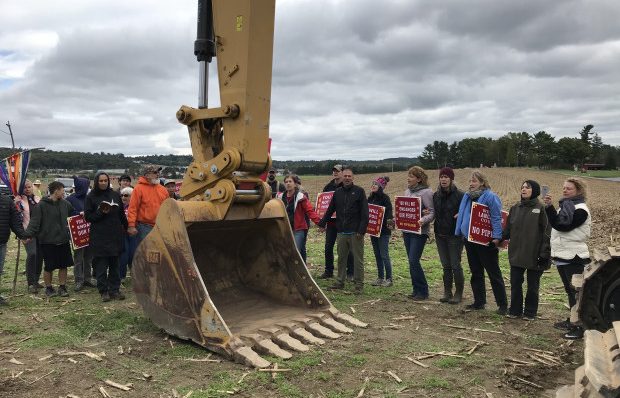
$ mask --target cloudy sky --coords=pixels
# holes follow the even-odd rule
[[[620,146],[620,0],[527,0],[513,1],[491,0],[277,0],[271,120],[274,159],[378,159],[397,156],[418,156],[425,145],[437,139],[449,142],[475,136],[499,137],[509,131],[546,131],[557,137],[576,136],[583,125],[592,124],[606,143]],[[175,120],[175,113],[181,104],[197,105],[197,64],[192,51],[196,33],[196,1],[108,0],[0,0],[0,129],[6,132],[5,121],[10,120],[18,146],[66,150],[120,152],[130,155],[180,153],[190,153],[186,128]],[[0,146],[10,146],[10,137],[0,133]],[[219,102],[216,91],[211,93],[210,103]],[[211,87],[216,87],[216,74],[212,74]]]

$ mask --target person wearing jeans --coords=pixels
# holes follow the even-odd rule
[[[311,220],[317,224],[320,220],[318,215],[314,210],[306,195],[297,188],[299,184],[299,176],[292,174],[285,177],[284,182],[285,192],[277,194],[277,197],[283,201],[293,233],[296,246],[305,264],[306,262],[306,245],[307,231],[309,226],[306,220],[306,216]]]
[[[328,279],[333,277],[334,269],[334,247],[335,247],[338,234],[336,224],[334,220],[330,220],[326,225],[325,230],[325,242],[324,249],[325,269],[322,275],[319,276],[320,279]],[[334,178],[323,188],[323,192],[332,192],[342,186],[342,172],[343,166],[339,164],[335,164],[332,170],[332,175]],[[351,281],[353,278],[353,272],[354,265],[353,254],[349,253],[347,260],[347,278]]]
[[[348,255],[352,252],[354,259],[354,274],[355,294],[363,294],[364,274],[363,260],[364,248],[364,236],[366,232],[369,217],[367,200],[364,190],[360,187],[353,184],[353,170],[349,167],[343,167],[342,174],[342,187],[337,188],[323,217],[318,224],[322,229],[336,212],[336,219],[338,254],[338,279],[331,289],[344,289]]]
[[[151,165],[146,165],[142,171],[143,175],[139,178],[137,186],[133,189],[129,204],[127,211],[127,218],[128,224],[127,233],[131,236],[137,236],[138,244],[148,235],[155,225],[158,212],[162,203],[169,198],[168,191],[159,183],[159,174],[162,168]]]
[[[573,275],[583,272],[585,265],[591,261],[587,242],[590,236],[592,220],[588,206],[586,205],[587,189],[585,182],[578,178],[570,177],[564,183],[562,189],[562,195],[557,212],[552,204],[552,197],[548,194],[544,197],[545,211],[552,227],[551,236],[551,257],[558,270],[568,297],[569,304],[572,308],[576,303],[576,291],[571,282]],[[567,339],[582,339],[584,331],[582,326],[578,324],[572,324],[568,318],[564,321],[555,322],[554,327],[568,330],[563,336]]]
[[[389,287],[393,285],[392,276],[392,269],[391,260],[389,254],[389,243],[391,236],[391,231],[390,227],[393,226],[393,214],[391,201],[388,195],[384,191],[387,184],[390,180],[388,176],[383,176],[374,180],[371,186],[371,193],[368,199],[369,206],[371,204],[384,207],[384,212],[383,221],[379,237],[371,236],[371,242],[376,262],[378,274],[378,279],[370,285],[376,286]]]
[[[463,239],[454,235],[459,206],[464,194],[454,183],[454,171],[449,167],[443,167],[439,173],[439,187],[433,195],[433,201],[435,213],[434,227],[436,246],[443,270],[443,278],[444,294],[440,301],[444,303],[457,304],[461,302],[464,288],[464,277],[461,262],[463,247]],[[453,283],[455,288],[454,295],[452,291]]]
[[[408,258],[410,275],[412,284],[412,292],[408,297],[414,300],[419,301],[428,299],[429,295],[429,289],[425,274],[420,261],[428,236],[430,228],[430,224],[434,219],[433,193],[428,184],[428,177],[424,169],[418,166],[413,166],[408,171],[408,175],[407,179],[408,187],[404,194],[407,197],[420,197],[422,216],[419,221],[420,229],[420,234],[408,232],[403,232],[403,238],[406,251]]]
[[[502,238],[510,241],[508,252],[510,267],[511,301],[507,317],[512,318],[523,317],[524,320],[535,320],[538,308],[540,279],[544,271],[550,267],[550,238],[551,228],[544,210],[544,205],[539,201],[540,185],[534,180],[525,180],[521,186],[521,200],[511,208],[507,219]],[[523,283],[527,272],[527,290],[524,302],[523,291]]]
[[[504,281],[499,265],[498,246],[502,236],[502,204],[500,199],[491,189],[487,178],[479,171],[474,171],[470,178],[469,191],[465,193],[460,204],[455,230],[455,235],[468,239],[472,204],[475,202],[486,205],[489,209],[492,232],[491,241],[486,245],[465,241],[465,247],[471,274],[471,285],[475,301],[465,307],[469,310],[481,310],[485,308],[486,300],[485,271],[488,275],[498,308],[496,313],[500,315],[506,315],[508,310],[508,304]]]

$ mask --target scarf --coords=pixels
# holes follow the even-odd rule
[[[411,193],[414,193],[422,190],[428,188],[428,185],[423,184],[419,184],[415,186],[414,187],[410,186],[408,188]]]
[[[584,197],[582,195],[578,195],[571,198],[564,198],[559,201],[560,208],[557,217],[557,225],[567,226],[572,224],[576,204],[585,203]]]
[[[477,200],[482,194],[484,191],[484,189],[481,189],[477,190],[469,191],[468,194],[473,201]]]

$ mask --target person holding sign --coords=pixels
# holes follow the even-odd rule
[[[392,204],[390,198],[384,191],[387,184],[390,180],[388,176],[376,178],[372,183],[370,196],[368,197],[369,211],[372,205],[383,207],[384,209],[379,236],[371,236],[371,242],[376,261],[378,273],[378,279],[370,285],[374,286],[389,287],[393,286],[392,277],[392,269],[391,260],[389,254],[389,242],[391,235],[391,229],[387,226],[393,224]]]
[[[302,183],[297,175],[292,174],[286,176],[284,180],[285,192],[277,194],[277,197],[284,202],[289,221],[292,229],[297,249],[301,255],[305,264],[306,261],[306,247],[307,233],[309,226],[307,218],[311,219],[316,225],[320,220],[318,215],[314,210],[307,196],[296,187]]]
[[[90,245],[93,257],[92,263],[96,274],[97,288],[104,303],[113,299],[123,300],[125,296],[120,291],[119,257],[123,249],[124,244],[123,237],[128,228],[128,224],[119,194],[111,188],[109,175],[104,172],[98,172],[95,177],[94,189],[87,195],[85,209],[85,220],[91,223],[90,232]]]
[[[461,302],[464,288],[464,277],[461,262],[463,247],[463,239],[454,235],[459,206],[464,194],[454,183],[454,171],[449,167],[443,167],[439,173],[439,186],[433,197],[433,203],[435,212],[434,229],[437,249],[443,270],[444,295],[439,301],[444,303],[457,304]],[[453,283],[455,288],[454,296],[452,290]]]
[[[534,180],[525,180],[521,187],[521,200],[510,209],[506,225],[503,231],[503,240],[510,240],[508,251],[510,267],[511,300],[507,317],[512,318],[523,317],[524,320],[534,320],[537,314],[540,280],[544,271],[550,267],[550,241],[551,227],[546,216],[543,205],[538,198],[540,194],[540,185]],[[524,304],[522,287],[526,271],[527,273],[527,290]]]
[[[36,237],[40,244],[41,251],[44,261],[44,281],[46,288],[45,293],[47,297],[53,297],[59,295],[63,297],[69,296],[66,286],[67,274],[67,268],[74,265],[70,244],[70,237],[67,219],[74,210],[72,205],[65,199],[64,184],[56,180],[48,185],[49,196],[42,199],[32,212],[30,221],[24,235],[29,238]],[[57,292],[52,286],[52,274],[55,269],[59,270],[58,274],[59,286]]]
[[[547,193],[544,198],[546,214],[552,227],[551,236],[551,256],[557,268],[563,283],[571,308],[576,304],[576,291],[571,283],[573,275],[583,273],[585,265],[591,261],[587,243],[591,232],[591,216],[586,201],[587,188],[585,183],[582,179],[570,177],[563,183],[562,195],[557,212],[552,204],[552,197]],[[569,339],[582,339],[584,331],[582,327],[571,323],[569,319],[555,323],[553,327],[569,330],[563,337]]]
[[[93,274],[92,269],[92,254],[89,246],[87,244],[85,247],[75,248],[73,252],[74,266],[74,291],[78,292],[84,289],[84,287],[96,287],[91,278]],[[83,215],[87,195],[89,191],[90,181],[88,177],[84,176],[79,177],[73,176],[75,191],[71,195],[66,198],[72,205],[74,209],[71,216]]]
[[[422,206],[421,209],[423,215],[419,220],[420,233],[407,232],[403,231],[404,244],[408,258],[411,281],[412,281],[412,294],[408,296],[414,300],[419,301],[428,299],[429,295],[429,289],[425,274],[420,262],[421,257],[427,240],[430,227],[430,223],[434,220],[433,193],[428,184],[428,177],[424,169],[418,166],[413,166],[408,171],[408,175],[407,179],[408,187],[404,194],[405,197],[420,197]]]
[[[336,213],[337,243],[338,257],[338,279],[331,289],[343,289],[345,285],[345,280],[347,264],[348,253],[353,253],[354,261],[354,273],[355,293],[360,295],[363,291],[364,275],[363,261],[364,247],[364,236],[367,229],[369,213],[367,200],[364,189],[353,184],[353,170],[349,167],[344,167],[342,173],[343,186],[336,189],[329,206],[318,225],[323,229],[335,211]]]
[[[328,279],[333,277],[334,267],[334,249],[337,237],[337,230],[335,220],[329,220],[325,229],[325,244],[324,248],[325,268],[324,273],[318,277],[321,279]],[[338,188],[342,186],[342,176],[343,166],[339,164],[335,164],[332,170],[333,179],[324,187],[322,192],[334,192]],[[353,278],[354,261],[352,253],[350,253],[347,259],[347,278],[352,281]]]
[[[464,237],[467,256],[471,274],[471,285],[475,301],[465,307],[470,310],[481,310],[485,308],[486,302],[485,269],[488,275],[498,308],[496,313],[500,315],[506,315],[508,302],[503,277],[499,266],[498,245],[502,237],[502,204],[500,199],[491,189],[486,176],[479,171],[474,171],[470,177],[469,191],[465,193],[460,204],[455,230],[455,235]],[[479,203],[488,207],[491,228],[490,235],[490,240],[486,245],[477,240],[473,240],[470,236],[470,224],[475,223],[471,216],[473,203]]]

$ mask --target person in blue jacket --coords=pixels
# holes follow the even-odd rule
[[[485,308],[486,301],[485,270],[488,275],[498,308],[496,313],[500,315],[506,315],[508,302],[503,277],[499,266],[498,245],[502,238],[502,204],[500,199],[491,189],[487,179],[480,171],[474,171],[471,176],[469,190],[464,195],[460,204],[455,231],[455,236],[464,236],[467,257],[471,273],[471,285],[475,302],[465,307],[470,310],[480,310]],[[471,209],[473,201],[489,207],[492,230],[492,240],[487,246],[467,241],[470,222]]]

